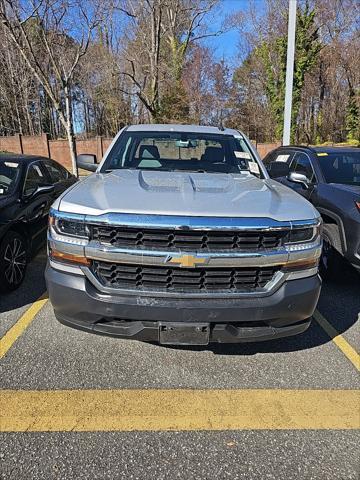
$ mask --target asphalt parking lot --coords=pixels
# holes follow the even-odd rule
[[[50,303],[39,299],[46,289],[44,280],[45,252],[40,252],[30,265],[25,282],[17,292],[0,297],[1,377],[1,479],[171,479],[175,478],[198,479],[358,479],[360,471],[360,445],[359,347],[360,277],[345,264],[337,282],[324,284],[315,319],[307,332],[297,337],[265,343],[242,345],[214,345],[204,348],[173,348],[92,335],[70,329],[59,324],[54,317]]]

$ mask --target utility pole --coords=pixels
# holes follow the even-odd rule
[[[289,0],[289,13],[288,30],[287,53],[286,78],[285,98],[284,113],[283,138],[283,145],[290,145],[291,121],[292,102],[293,82],[294,65],[295,43],[296,19],[297,4],[297,0]]]

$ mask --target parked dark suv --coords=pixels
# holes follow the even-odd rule
[[[0,291],[7,291],[16,289],[21,283],[24,277],[27,263],[33,253],[45,243],[47,222],[50,207],[54,200],[70,186],[76,182],[76,178],[63,167],[53,160],[36,156],[30,156],[10,154],[0,154]]]
[[[356,148],[328,147],[304,147],[290,146],[278,148],[267,155],[264,160],[271,177],[296,191],[310,201],[322,215],[324,223],[323,232],[324,245],[321,266],[323,276],[338,276],[337,263],[339,253],[344,257],[360,272],[360,150]]]

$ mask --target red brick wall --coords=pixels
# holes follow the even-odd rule
[[[277,148],[282,144],[279,142],[277,143],[261,143],[256,146],[257,150],[261,158],[263,159],[266,155],[268,153],[276,148]]]
[[[24,153],[48,157],[49,153],[48,138],[46,134],[39,136],[21,136],[23,154]]]
[[[0,151],[38,155],[52,158],[71,170],[71,161],[68,143],[67,139],[52,140],[48,140],[48,135],[44,134],[40,136],[23,136],[19,135],[2,137],[0,135]],[[84,153],[95,154],[99,163],[110,144],[112,140],[111,138],[94,137],[94,138],[82,140],[80,139],[76,142],[78,154]],[[262,159],[267,153],[280,145],[280,143],[263,143],[257,145],[257,149]]]
[[[44,156],[52,158],[71,170],[71,158],[67,139],[49,140],[47,134],[39,136],[22,136],[20,135],[0,137],[0,151],[4,151],[13,153]],[[94,138],[82,140],[80,139],[76,142],[78,154],[84,153],[95,154],[98,162],[100,162],[107,148],[113,139],[109,138],[96,137]]]
[[[58,140],[50,140],[49,142],[50,158],[57,161],[63,165],[70,170],[72,169],[71,163],[71,159],[68,141],[64,139]]]
[[[95,138],[84,140],[77,140],[76,144],[77,148],[77,154],[88,153],[95,154],[97,158],[97,162],[100,162],[102,158],[103,154],[102,147],[102,138],[100,137],[95,137]]]
[[[0,135],[0,151],[4,151],[14,153],[22,153],[21,136],[19,135],[14,135],[16,136],[11,136],[1,137]]]
[[[102,140],[103,150],[104,155],[106,151],[110,145],[113,139],[107,138],[103,138]]]

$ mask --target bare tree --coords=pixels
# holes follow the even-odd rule
[[[206,37],[220,35],[222,31],[210,31],[206,25],[206,18],[219,2],[219,0],[145,0],[141,2],[134,0],[127,0],[122,8],[128,17],[129,33],[123,52],[125,67],[120,73],[128,78],[130,89],[125,92],[136,96],[144,106],[148,112],[152,121],[158,121],[162,116],[161,89],[174,92],[181,90],[181,79],[187,53],[192,44]]]
[[[213,66],[215,62],[210,49],[199,45],[196,45],[191,52],[190,58],[185,65],[183,79],[184,85],[188,96],[190,109],[189,114],[189,118],[192,123],[199,124],[204,124],[208,123],[214,109],[214,88],[212,75],[213,71]]]
[[[37,135],[45,131],[53,138],[68,137],[74,169],[76,169],[74,135],[114,135],[124,123],[169,122],[221,123],[245,130],[252,138],[262,142],[276,139],[278,122],[273,112],[282,112],[288,0],[265,0],[263,8],[259,9],[257,0],[251,0],[229,19],[223,12],[221,0],[100,0],[0,0],[0,135]],[[305,15],[304,20],[311,20],[311,29],[304,29],[299,17],[297,24],[298,33],[296,67],[311,62],[310,68],[295,69],[295,110],[296,116],[294,138],[297,142],[315,143],[347,141],[357,145],[360,135],[359,1],[352,0],[298,0],[299,16],[311,5],[311,17]],[[236,58],[220,61],[207,39],[220,34],[236,24],[239,44]],[[321,44],[321,50],[313,55],[304,43],[314,32]],[[212,20],[221,15],[224,27]]]
[[[71,18],[67,13],[70,8],[70,3],[66,1],[50,0],[30,0],[26,3],[9,0],[0,0],[0,18],[5,30],[19,52],[32,74],[42,86],[50,100],[66,133],[68,139],[73,171],[77,176],[76,149],[72,104],[72,88],[76,71],[81,59],[87,52],[92,33],[98,22],[100,12],[94,7],[90,8],[88,3],[82,0],[71,1]],[[51,68],[51,76],[47,72],[45,66],[47,61]],[[76,39],[71,33],[76,21]]]
[[[219,30],[211,31],[206,23],[206,20],[210,13],[215,14],[215,9],[219,4],[219,0],[165,0],[164,5],[165,19],[162,23],[162,28],[170,51],[173,74],[176,80],[180,80],[189,48],[195,43],[205,38],[219,36],[232,26],[226,18],[228,26],[222,25]]]
[[[159,100],[160,52],[162,36],[161,25],[163,14],[163,0],[146,0],[143,2],[137,2],[137,0],[126,0],[126,9],[121,9],[129,17],[128,24],[129,28],[127,34],[125,34],[125,47],[123,50],[124,66],[119,73],[127,79],[129,88],[123,90],[124,93],[136,96],[146,109],[150,116],[151,120],[156,121],[158,117],[159,109]]]

